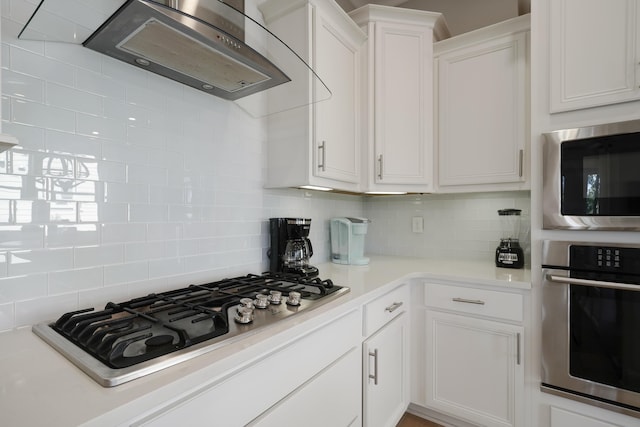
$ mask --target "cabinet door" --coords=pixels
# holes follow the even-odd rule
[[[524,181],[523,167],[525,142],[527,137],[527,32],[507,36],[440,54],[437,59],[438,75],[438,126],[439,186],[515,183]]]
[[[317,6],[314,10],[314,41],[315,45],[314,66],[316,71],[332,93],[331,98],[314,104],[315,114],[314,132],[315,136],[314,163],[314,176],[355,183],[360,181],[360,136],[359,110],[356,105],[360,97],[356,78],[359,74],[358,48]]]
[[[373,99],[375,103],[374,140],[375,184],[408,184],[431,185],[433,180],[432,171],[433,156],[432,149],[432,32],[430,28],[409,25],[378,22],[375,28],[375,40],[374,81],[374,94]]]
[[[404,313],[390,322],[366,341],[363,346],[364,385],[363,390],[363,425],[370,427],[395,427],[408,406],[408,378],[407,374],[408,364],[408,313]]]
[[[361,401],[360,374],[360,359],[358,349],[354,349],[337,361],[253,422],[247,426],[274,427],[288,426],[321,427],[329,426],[342,427],[359,425]]]
[[[522,353],[522,328],[497,322],[429,310],[426,311],[427,369],[426,388],[427,406],[433,409],[478,425],[500,427],[522,425],[522,397],[524,390],[524,370],[521,357]]]
[[[639,33],[640,9],[638,0],[603,1],[599,0],[554,0],[550,2],[550,89],[551,112],[559,112],[640,99]]]

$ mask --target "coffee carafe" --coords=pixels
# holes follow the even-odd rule
[[[314,277],[318,275],[318,269],[309,264],[309,260],[313,254],[313,248],[311,242],[308,237],[311,223],[311,219],[297,218],[270,218],[270,233],[271,247],[268,254],[270,258],[270,271],[275,273],[280,272],[293,273],[308,277]]]

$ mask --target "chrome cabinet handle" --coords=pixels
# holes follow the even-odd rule
[[[485,305],[485,302],[481,300],[474,300],[462,298],[452,298],[452,301],[457,302],[472,304],[481,305]]]
[[[383,178],[383,156],[381,155],[379,155],[378,159],[379,169],[378,176],[379,180],[382,180]]]
[[[320,157],[321,161],[318,165],[318,169],[319,169],[324,172],[326,169],[326,141],[323,140],[318,146],[318,151],[322,153]]]
[[[519,150],[519,177],[523,177],[524,158],[524,150],[520,149],[522,150]]]
[[[378,349],[374,349],[374,351],[373,352],[369,351],[369,357],[373,357],[374,359],[374,371],[373,375],[371,374],[368,375],[368,378],[374,380],[374,385],[378,385]]]
[[[394,302],[393,304],[385,308],[385,311],[387,311],[390,313],[394,312],[397,309],[403,305],[403,302]]]
[[[617,289],[636,291],[640,291],[640,286],[633,284],[620,283],[599,281],[593,280],[574,278],[561,276],[551,275],[547,275],[547,280],[555,283],[576,285]]]
[[[521,363],[521,333],[517,333],[516,339],[517,338],[516,342],[517,348],[517,365],[520,365]]]

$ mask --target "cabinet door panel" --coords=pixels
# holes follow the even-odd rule
[[[376,26],[375,41],[376,46],[375,77],[375,159],[377,165],[376,182],[388,184],[429,184],[431,180],[431,155],[432,139],[428,129],[432,110],[428,98],[431,91],[431,69],[427,62],[432,56],[430,33],[423,28],[406,25],[401,27],[378,22]]]
[[[348,353],[259,418],[247,426],[274,427],[288,426],[322,427],[330,426],[343,427],[354,425],[356,421],[360,419],[359,410],[361,401],[360,396],[360,375],[358,374],[360,366],[359,352],[355,348]]]
[[[408,360],[407,346],[408,328],[408,316],[406,313],[397,317],[366,341],[363,347],[364,383],[363,423],[368,427],[394,427],[400,419],[408,406],[407,364]]]
[[[356,79],[359,69],[357,48],[349,43],[331,23],[316,9],[315,30],[315,66],[317,72],[332,93],[331,98],[314,104],[316,119],[315,127],[316,143],[316,167],[313,173],[318,176],[355,183],[359,182],[360,170],[360,157],[359,122],[356,118],[359,113],[356,108],[359,95]]]
[[[637,0],[627,0],[612,2],[605,2],[598,0],[555,0],[550,2],[550,18],[551,112],[565,111],[626,101],[640,98],[640,92],[636,75],[638,66],[638,39],[639,21]]]
[[[427,406],[450,415],[486,426],[502,427],[520,425],[519,419],[524,372],[521,359],[520,340],[522,328],[496,322],[427,310]]]
[[[475,46],[443,54],[438,59],[439,76],[438,83],[439,127],[438,131],[439,167],[439,184],[443,186],[506,183],[523,181],[522,151],[526,141],[526,34],[518,34],[489,42],[479,47]]]

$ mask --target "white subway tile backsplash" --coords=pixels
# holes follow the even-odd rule
[[[159,278],[178,275],[184,273],[184,262],[182,258],[163,258],[165,259],[153,260],[149,260],[149,277],[153,279],[154,278]]]
[[[147,237],[146,225],[142,223],[125,223],[121,224],[102,224],[102,244],[119,243],[123,243],[145,241]]]
[[[96,224],[49,224],[45,226],[46,246],[50,248],[59,247],[66,247],[90,245],[95,245],[100,243],[100,230]]]
[[[47,273],[36,274],[19,276],[15,276],[4,278],[0,278],[0,304],[4,303],[36,298],[41,297],[45,297],[47,294]]]
[[[50,58],[44,56],[45,47],[45,42],[35,41],[28,41],[20,43],[20,47],[10,46],[10,52],[11,70],[49,81],[70,86],[74,86],[75,76],[75,67],[57,60]]]
[[[76,113],[77,121],[77,133],[81,135],[92,136],[119,141],[123,140],[126,136],[126,124],[119,120],[103,117],[99,117],[88,114],[80,113]]]
[[[149,278],[149,265],[148,261],[139,262],[104,266],[104,282],[105,286],[119,285],[121,284],[145,280]]]
[[[96,267],[111,264],[118,264],[124,262],[124,245],[118,244],[113,245],[107,245],[79,247],[74,248],[74,267],[77,268]]]
[[[73,251],[70,249],[33,249],[35,250],[17,251],[13,251],[9,252],[8,263],[8,276],[17,276],[59,270],[73,268]]]
[[[103,110],[102,105],[102,98],[96,95],[70,87],[48,82],[46,85],[45,98],[46,104],[79,112],[92,115],[97,115],[101,114]]]
[[[77,310],[78,297],[77,293],[66,294],[50,296],[28,300],[18,301],[15,304],[15,317],[16,327],[31,325],[36,323],[53,321],[58,319],[62,313],[70,311]]]
[[[11,120],[16,123],[27,124],[43,128],[70,132],[74,132],[76,127],[75,122],[75,114],[71,111],[34,102],[14,98],[11,104]]]
[[[62,294],[67,294],[83,290],[96,288],[104,286],[104,275],[102,266],[87,268],[79,268],[71,270],[56,271],[50,272],[48,277],[49,285],[49,294],[53,295]]]
[[[2,70],[2,87],[3,93],[7,96],[28,100],[40,103],[44,103],[44,93],[45,81],[41,79],[22,74],[16,73],[10,70]]]

